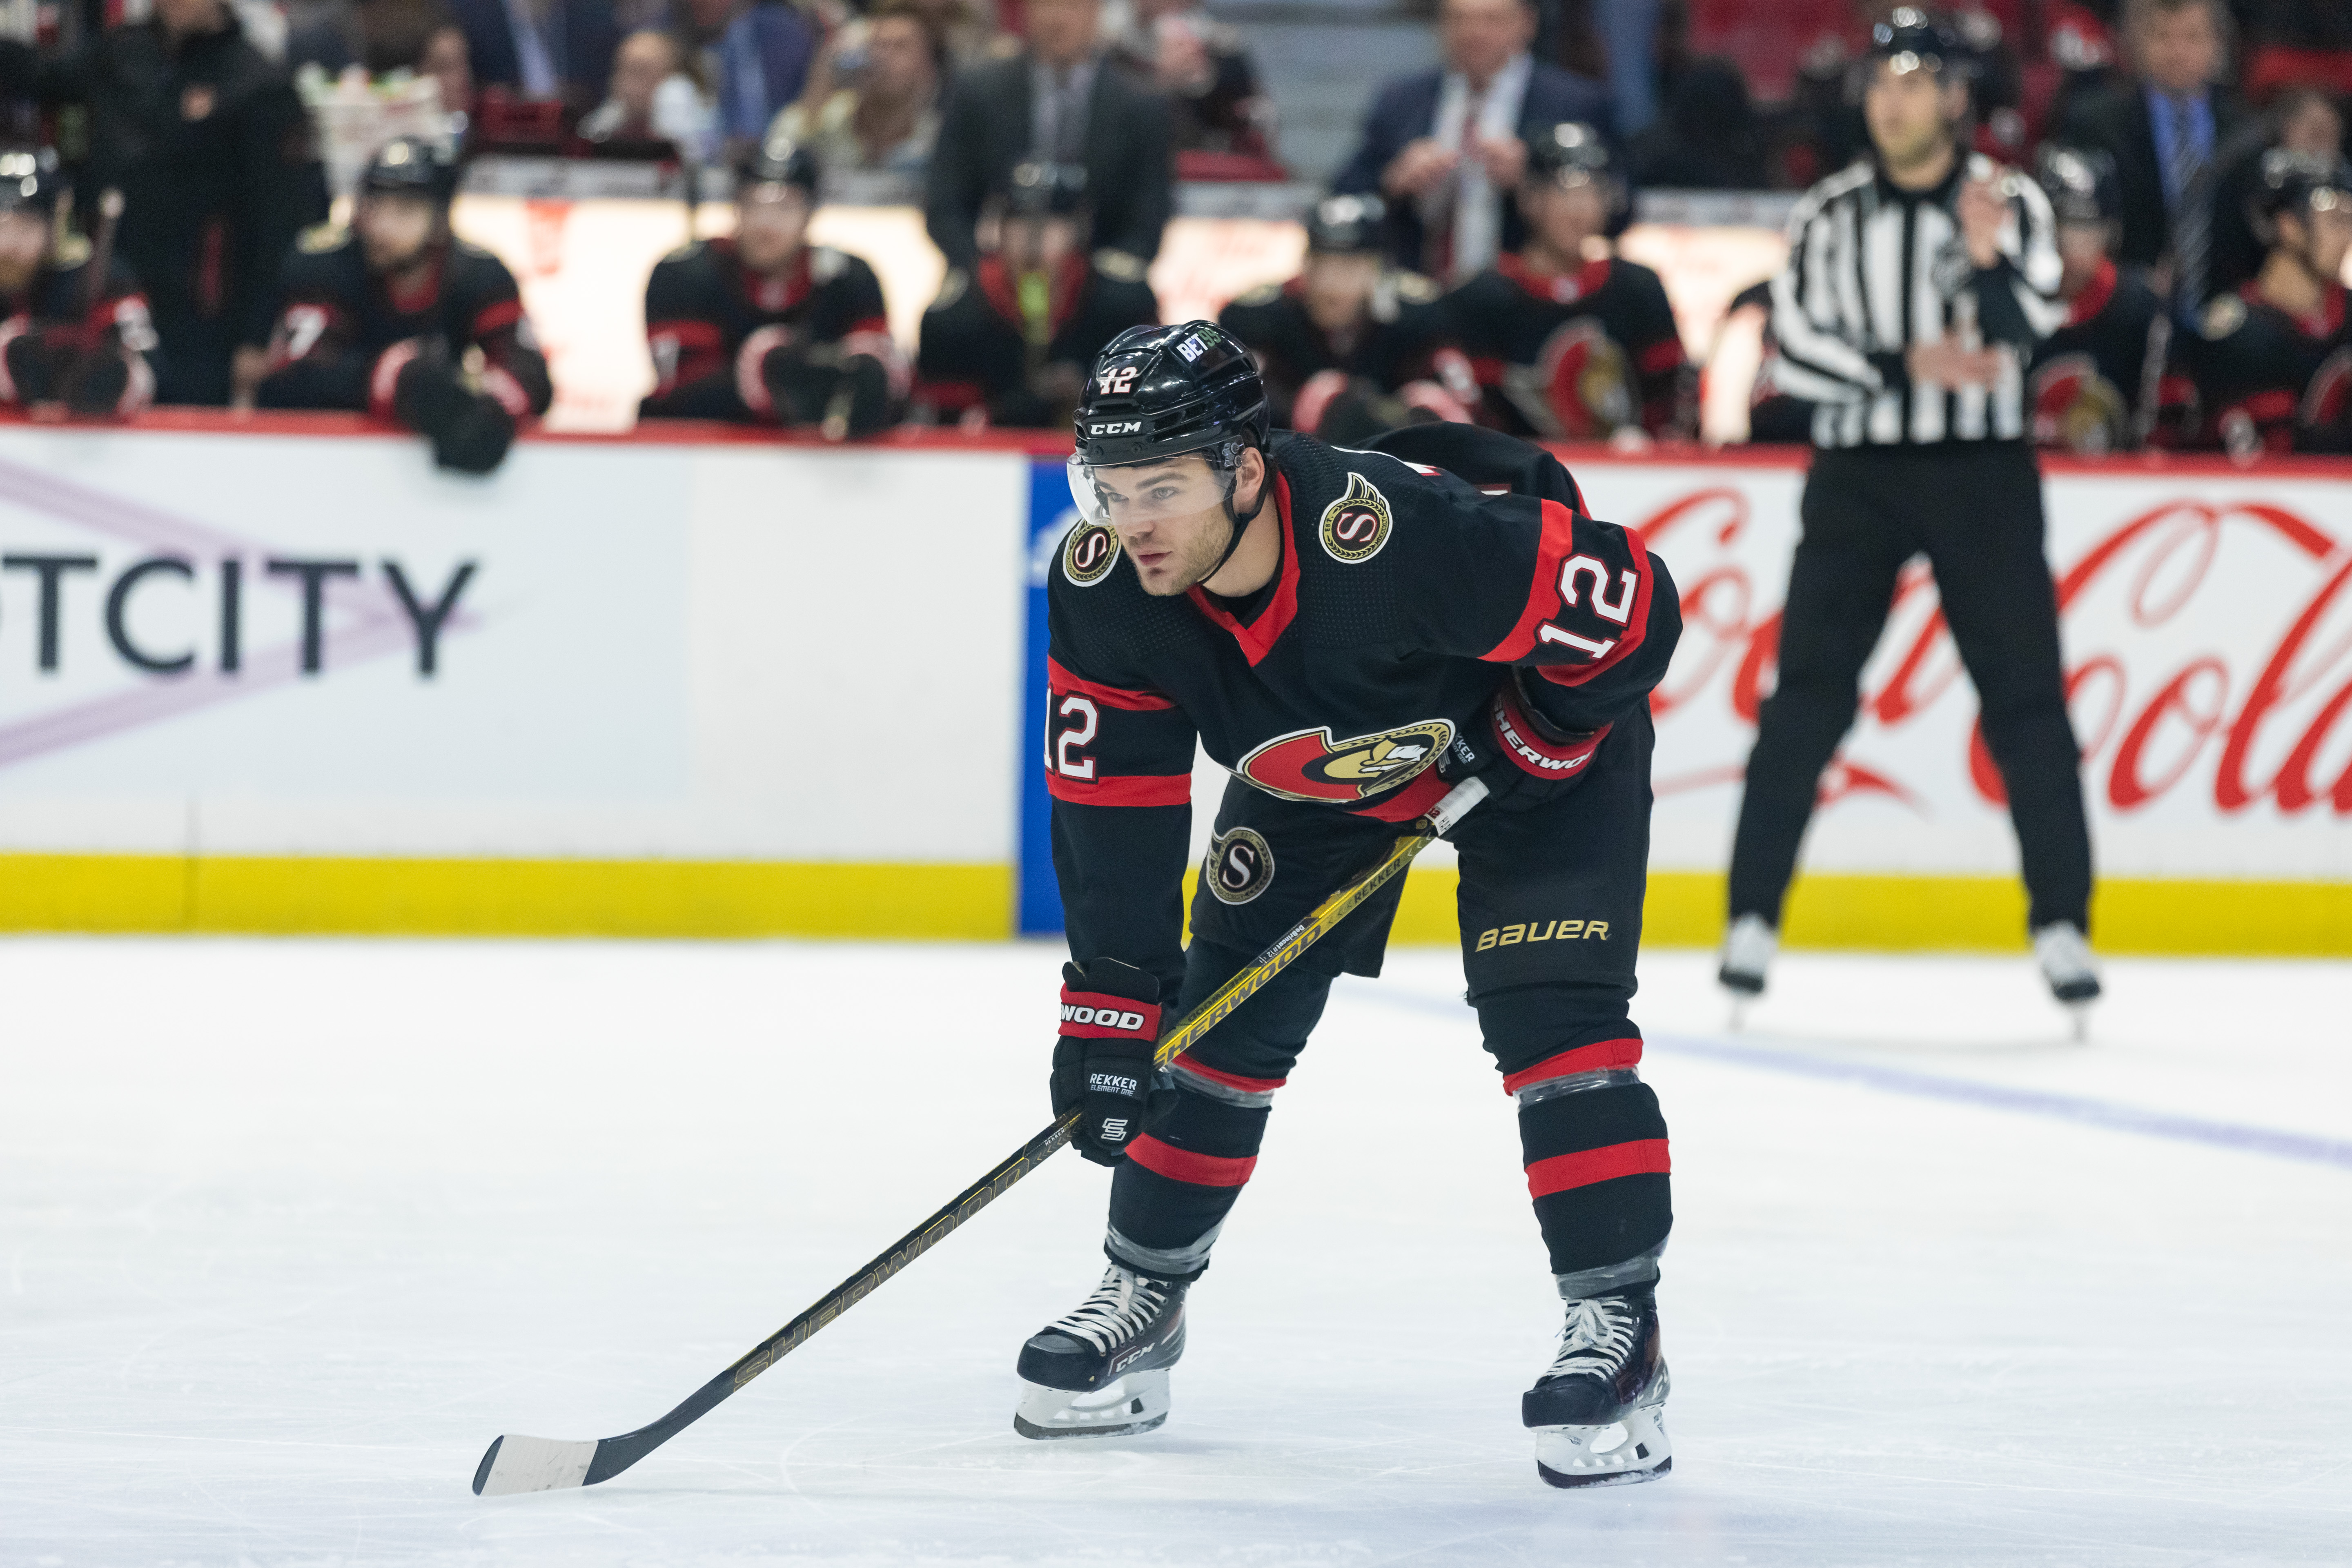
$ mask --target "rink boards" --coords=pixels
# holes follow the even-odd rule
[[[138,431],[0,426],[0,928],[26,929],[994,936],[1055,923],[1042,850],[1040,574],[1068,516],[1058,456],[1000,439],[907,438],[883,456],[720,435],[529,441],[487,482],[434,475],[415,443],[352,421],[180,419]],[[2046,488],[2075,718],[2102,874],[2100,934],[2114,950],[2352,952],[2352,469],[2054,464]],[[1922,571],[1906,579],[1811,838],[1790,922],[1790,941],[1866,946],[2013,946],[2022,917],[1999,779],[1974,737],[1976,708]],[[1712,941],[1742,764],[1765,692],[1802,477],[1801,457],[1647,460],[1570,455],[1595,513],[1643,531],[1684,594],[1685,637],[1659,696],[1651,940]],[[1450,869],[1438,856],[1413,875],[1399,937],[1451,940]],[[1204,837],[1217,770],[1202,765],[1195,833]]]

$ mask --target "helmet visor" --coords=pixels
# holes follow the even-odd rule
[[[1068,482],[1078,512],[1086,521],[1115,527],[1135,527],[1193,515],[1223,505],[1232,495],[1235,481],[1235,466],[1217,460],[1222,454],[1209,448],[1119,465],[1091,465],[1074,455],[1066,464]]]

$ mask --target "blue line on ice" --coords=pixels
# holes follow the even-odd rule
[[[2095,1126],[2107,1130],[2352,1170],[2352,1142],[2160,1111],[2094,1098],[2016,1088],[1815,1055],[1780,1047],[1693,1036],[1646,1034],[1645,1047],[1755,1069],[1842,1082],[1896,1095],[1968,1104]],[[1369,984],[1348,993],[1354,998],[1472,1020],[1465,1003]]]

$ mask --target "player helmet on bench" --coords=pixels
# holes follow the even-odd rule
[[[362,195],[396,195],[420,197],[446,209],[454,199],[457,180],[457,167],[439,146],[425,138],[401,135],[386,142],[371,159],[359,185]]]
[[[739,159],[734,171],[739,199],[761,185],[795,186],[814,200],[818,191],[821,171],[813,152],[784,137],[774,137],[747,150]]]
[[[0,152],[0,211],[35,210],[45,216],[54,211],[62,183],[57,154],[51,149],[17,149]]]
[[[1179,325],[1131,327],[1111,342],[1098,358],[1081,395],[1075,420],[1076,449],[1067,465],[1071,491],[1082,518],[1099,524],[1112,521],[1096,471],[1198,453],[1221,478],[1236,543],[1247,521],[1234,511],[1233,497],[1244,451],[1265,448],[1271,422],[1263,379],[1247,348],[1213,323],[1197,320]],[[1261,506],[1271,484],[1260,486]]]
[[[1336,195],[1322,199],[1311,209],[1306,223],[1307,252],[1314,254],[1360,254],[1385,250],[1386,205],[1377,196],[1363,195]]]
[[[2112,156],[2104,152],[2053,144],[2043,149],[2037,160],[2036,177],[2049,199],[2056,220],[2059,224],[2092,226],[2120,222],[2122,210],[2118,179]]]

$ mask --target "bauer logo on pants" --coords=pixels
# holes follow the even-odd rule
[[[1203,875],[1213,897],[1228,905],[1243,905],[1255,900],[1269,887],[1275,873],[1275,856],[1264,837],[1249,827],[1238,827],[1212,839]]]
[[[1362,475],[1350,470],[1347,491],[1324,510],[1319,525],[1319,539],[1328,555],[1344,563],[1357,563],[1369,560],[1381,550],[1391,535],[1392,523],[1391,509],[1382,493]]]
[[[1071,531],[1062,559],[1066,576],[1076,586],[1089,586],[1102,580],[1108,573],[1118,555],[1119,546],[1116,531],[1102,524],[1084,523]]]

